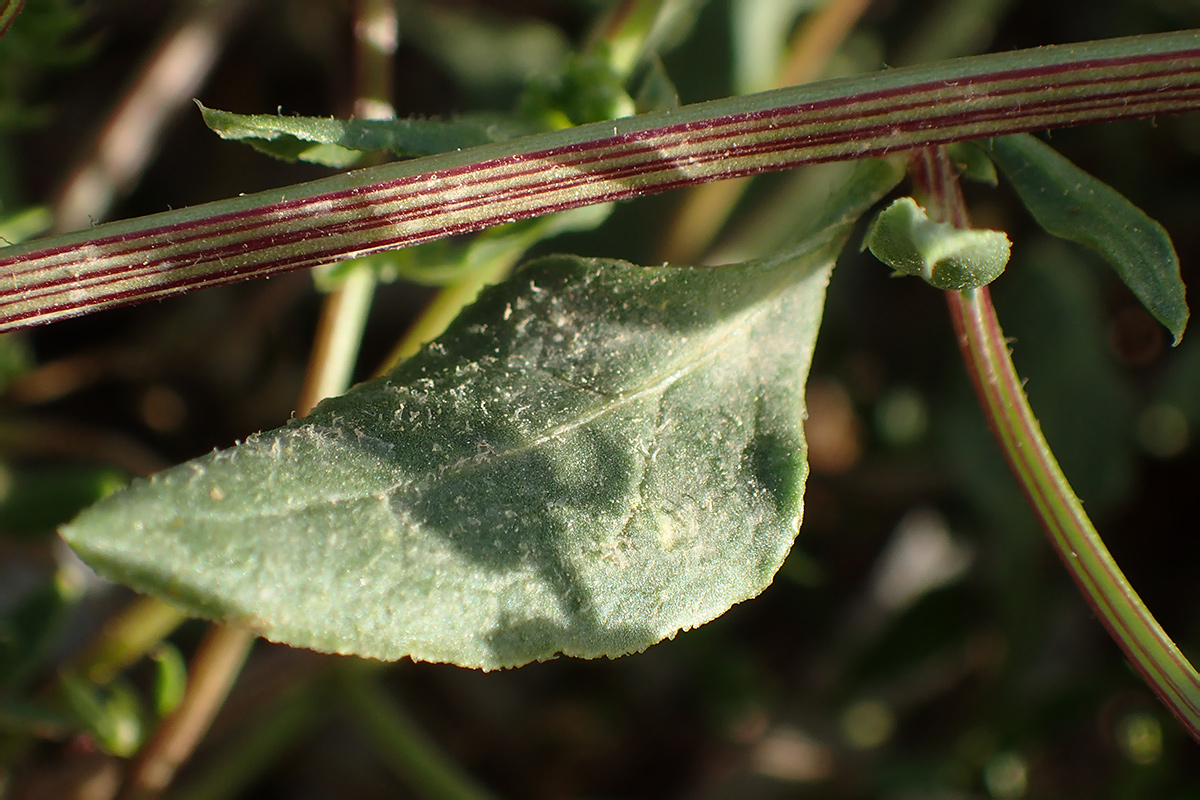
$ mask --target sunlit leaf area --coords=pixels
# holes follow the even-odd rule
[[[1200,659],[1200,335],[1173,343],[1188,317],[1176,278],[1154,276],[1114,228],[1138,226],[1189,286],[1200,286],[1200,114],[1081,126],[951,149],[974,226],[993,233],[952,234],[928,220],[899,178],[906,158],[825,164],[717,182],[456,235],[357,261],[187,292],[0,335],[0,798],[1195,798],[1200,751],[1117,649],[1056,557],[994,442],[960,357],[943,291],[892,269],[864,246],[871,220],[892,201],[907,216],[884,223],[877,249],[902,254],[888,262],[925,277],[951,262],[943,288],[989,286],[1032,406],[1068,478],[1124,573],[1184,653]],[[0,235],[7,244],[337,175],[340,171],[757,91],[990,52],[1200,28],[1200,6],[1182,0],[28,0],[0,39]],[[360,313],[361,333],[341,356],[345,375],[315,389],[330,317]],[[186,735],[172,727],[196,702],[214,715],[164,774],[155,770]],[[330,311],[359,290],[360,312]],[[1079,207],[1104,206],[1084,230]]]

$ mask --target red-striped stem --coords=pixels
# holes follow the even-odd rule
[[[24,4],[24,0],[8,0],[5,2],[0,3],[0,36],[5,35],[23,8]]]
[[[1050,542],[1093,610],[1144,680],[1196,741],[1200,742],[1200,675],[1157,622],[1111,557],[1054,457],[1029,404],[987,290],[986,286],[969,292],[945,292],[961,350],[979,398],[993,432],[1013,472],[1049,536]],[[970,225],[951,161],[941,147],[921,151],[913,162],[913,177],[931,215],[963,229]]]
[[[703,182],[820,162],[867,157],[939,143],[1125,118],[1152,116],[1200,108],[1200,32],[1195,31],[1006,53],[821,83],[696,105],[670,112],[626,118],[403,163],[365,169],[314,182],[95,228],[0,250],[0,330],[33,325],[109,307],[363,255],[580,206],[634,197]]]

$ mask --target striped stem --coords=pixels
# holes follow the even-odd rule
[[[1200,108],[1200,32],[1194,31],[999,54],[814,84],[589,125],[403,163],[370,168],[309,183],[94,228],[0,250],[0,331],[29,326],[109,307],[326,263],[590,204],[625,199],[712,180],[742,176],[818,162],[869,157],[941,143],[1101,121],[1166,114]]]

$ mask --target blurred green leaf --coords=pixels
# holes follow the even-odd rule
[[[1177,345],[1183,335],[1189,315],[1177,254],[1165,229],[1113,189],[1085,172],[1035,137],[1026,134],[993,139],[983,146],[1013,185],[1022,201],[1040,225],[1052,235],[1082,244],[1094,250],[1112,265],[1122,280],[1146,307],[1172,334]]]
[[[85,507],[126,484],[125,474],[107,467],[84,467],[63,465],[48,467],[24,467],[16,468],[0,463],[0,536],[26,536],[52,533],[57,526],[67,521]],[[3,353],[3,340],[0,340],[0,353]]]
[[[49,230],[54,222],[50,210],[43,206],[32,206],[7,214],[0,219],[0,239],[5,245],[18,243],[42,234]]]
[[[534,78],[527,85],[520,102],[520,110],[527,118],[538,121],[544,128],[555,129],[633,115],[637,106],[625,89],[625,76],[610,63],[606,48],[600,47],[595,52],[575,53],[567,57],[560,72]]]
[[[451,120],[421,119],[383,120],[321,118],[275,115],[244,115],[208,108],[197,101],[206,125],[224,139],[245,142],[261,152],[289,161],[299,160],[339,168],[355,164],[364,153],[385,151],[399,157],[409,158],[451,151],[509,139],[537,132],[537,126],[516,117],[499,114],[464,115]]]
[[[0,618],[0,691],[13,692],[26,680],[41,663],[53,641],[60,632],[66,613],[79,598],[80,594],[76,586],[58,576],[54,576],[20,600],[16,606]]]
[[[667,73],[665,68],[660,59],[656,57],[651,60],[650,65],[640,82],[636,93],[635,102],[637,113],[648,113],[667,110],[678,107],[680,103],[677,89]]]
[[[864,245],[876,258],[895,269],[897,274],[917,276],[939,289],[958,290],[977,288],[991,282],[1003,272],[1009,256],[1011,244],[1004,232],[988,230],[961,230],[948,223],[940,223],[929,219],[924,210],[910,196],[896,200],[876,217],[866,235]]]
[[[25,96],[33,84],[39,79],[38,72],[77,65],[95,52],[94,41],[72,41],[71,36],[87,18],[88,8],[79,0],[38,0],[26,3],[19,16],[0,39],[0,130],[11,130],[43,124],[50,119],[48,108],[26,106]]]
[[[73,674],[64,672],[60,676],[62,695],[71,711],[84,729],[88,731],[105,751],[121,757],[129,757],[136,753],[142,740],[143,730],[140,704],[136,694],[129,688],[118,683],[104,690]]]
[[[181,704],[187,685],[187,667],[183,657],[178,648],[168,642],[163,642],[149,655],[155,665],[155,678],[153,692],[153,704],[156,715],[161,719],[174,711]]]
[[[480,5],[468,10],[453,7],[449,4],[424,2],[420,0],[402,0],[399,4],[401,29],[407,44],[425,53],[450,74],[456,83],[496,107],[507,107],[527,80],[536,75],[546,75],[557,69],[569,51],[570,43],[561,29],[537,18],[511,16]]]

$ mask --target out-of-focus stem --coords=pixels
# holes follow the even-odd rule
[[[180,765],[186,761],[208,728],[236,679],[254,641],[255,636],[245,629],[215,625],[210,628],[193,659],[189,674],[189,684],[181,704],[158,728],[143,748],[126,776],[124,784],[118,796],[119,800],[142,800],[158,796],[170,783]]]
[[[336,671],[341,696],[355,719],[367,734],[379,754],[398,776],[425,797],[446,800],[483,800],[492,796],[478,785],[438,748],[379,685],[371,664],[349,662]]]
[[[1029,404],[985,286],[971,291],[946,293],[960,348],[988,421],[1015,476],[1049,535],[1051,544],[1104,626],[1157,696],[1169,708],[1193,738],[1200,742],[1200,675],[1156,621],[1110,555],[1056,461]],[[943,147],[923,150],[914,160],[914,178],[925,197],[930,215],[964,229],[970,225],[955,174]]]
[[[306,415],[321,399],[342,393],[351,381],[376,284],[375,275],[367,268],[350,269],[338,286],[325,297],[305,380],[297,404],[297,415]]]
[[[681,263],[691,263],[701,256],[713,242],[749,186],[751,177],[698,185],[686,192],[659,247],[660,260]],[[786,58],[773,84],[773,88],[805,83],[816,79],[869,5],[870,0],[831,0],[803,20],[792,37]]]
[[[147,654],[187,618],[182,612],[154,597],[144,596],[136,599],[119,614],[107,623],[93,642],[67,668],[99,686],[107,684],[118,674]]]
[[[185,10],[179,19],[154,50],[107,121],[92,147],[72,169],[53,204],[56,231],[74,230],[102,220],[115,200],[135,183],[154,153],[157,140],[172,117],[186,107],[203,84],[220,53],[223,40],[246,3],[242,0],[194,0]]]

